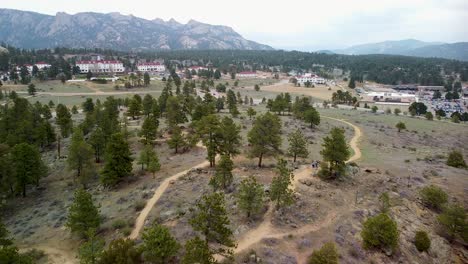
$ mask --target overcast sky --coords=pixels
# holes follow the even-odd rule
[[[161,18],[165,20],[172,18],[185,24],[190,18],[205,23],[229,26],[248,39],[270,45],[276,48],[305,50],[330,49],[341,48],[363,43],[413,38],[428,41],[459,42],[468,40],[468,0],[334,0],[291,0],[287,1],[241,0],[228,1],[218,0],[156,0],[152,1],[134,0],[114,0],[110,1],[84,0],[69,1],[63,0],[0,0],[0,8],[11,8],[38,12],[53,15],[61,11],[71,14],[90,11],[103,13],[118,12],[148,19]]]

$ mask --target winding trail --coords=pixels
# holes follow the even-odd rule
[[[193,167],[186,170],[180,172],[169,177],[162,181],[160,185],[155,189],[153,196],[149,199],[144,208],[140,213],[136,220],[134,228],[131,233],[128,237],[132,239],[136,239],[139,235],[151,210],[152,210],[154,206],[169,186],[172,181],[174,181],[183,176],[192,170],[209,166],[209,161],[205,161],[198,164]],[[199,142],[198,147],[205,147]]]
[[[272,222],[274,206],[271,203],[267,211],[261,224],[256,228],[245,233],[238,241],[237,248],[234,249],[234,253],[239,253],[251,248],[255,244],[264,239],[271,238],[281,238],[292,235],[295,236],[317,231],[332,224],[337,217],[336,211],[330,212],[321,222],[309,224],[292,231],[278,232],[275,227],[273,227]],[[359,127],[347,121],[326,116],[322,116],[322,117],[345,123],[354,128],[354,135],[349,144],[354,152],[353,156],[348,159],[347,163],[356,161],[361,158],[361,151],[358,146],[358,143],[362,135],[362,132]],[[313,171],[308,165],[296,173],[293,182],[293,189],[297,189],[300,183],[300,180],[309,178]],[[299,253],[297,253],[299,263],[306,263],[306,255]]]

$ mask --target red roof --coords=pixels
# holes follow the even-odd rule
[[[158,62],[151,62],[149,63],[140,63],[136,65],[138,66],[157,66],[162,65]]]
[[[96,64],[100,63],[105,64],[118,64],[122,62],[115,60],[104,61],[106,60],[91,60],[89,61],[77,61],[76,64]]]

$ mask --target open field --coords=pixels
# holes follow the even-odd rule
[[[456,124],[445,121],[429,121],[421,118],[380,114],[348,109],[320,108],[321,122],[315,129],[289,115],[281,116],[282,153],[264,159],[264,167],[258,168],[256,158],[249,157],[247,135],[254,122],[246,116],[247,104],[238,108],[242,116],[233,120],[241,126],[241,153],[234,158],[234,182],[226,192],[226,206],[238,246],[235,250],[235,263],[305,263],[310,253],[329,240],[337,244],[341,263],[467,263],[467,252],[463,245],[450,243],[441,233],[436,220],[436,214],[421,203],[418,193],[421,188],[430,184],[438,185],[449,194],[449,200],[467,205],[468,171],[447,166],[445,162],[449,151],[456,148],[468,157],[468,124]],[[216,170],[207,166],[205,148],[197,147],[185,153],[175,155],[168,146],[165,120],[161,119],[160,130],[164,136],[160,137],[154,147],[160,157],[161,169],[154,178],[148,173],[142,171],[134,161],[133,176],[112,190],[103,189],[96,180],[88,188],[105,219],[98,233],[108,242],[115,238],[131,236],[139,241],[141,229],[156,221],[170,228],[172,234],[182,243],[196,235],[188,223],[197,200],[204,194],[213,191],[208,183]],[[52,149],[43,153],[51,172],[41,183],[40,188],[32,188],[28,198],[15,197],[9,203],[10,212],[4,220],[21,248],[37,248],[51,254],[48,263],[78,263],[76,252],[81,240],[73,235],[64,227],[68,207],[72,201],[74,191],[78,186],[73,181],[64,159],[55,159],[55,151]],[[275,211],[271,203],[266,202],[261,213],[250,220],[238,209],[237,195],[241,180],[252,175],[268,189],[276,173],[275,166],[278,157],[286,158],[294,173],[295,204]],[[375,250],[364,250],[360,233],[364,220],[379,213],[379,194],[388,191],[391,201],[390,214],[398,224],[400,246],[392,257]],[[352,148],[351,160],[358,166],[348,166],[348,176],[338,181],[324,181],[316,176],[317,171],[310,168],[311,160],[320,160],[323,139],[333,127],[344,128],[346,139]],[[286,82],[262,87],[260,92],[253,91],[254,81],[247,81],[234,90],[253,98],[274,98],[278,93],[289,92],[293,95],[303,95],[326,101],[338,87],[333,87],[330,92],[324,85],[314,88],[294,87]],[[60,102],[67,105],[80,104],[88,97],[103,100],[108,96],[124,97],[147,92],[147,90],[113,91],[107,86],[93,86],[94,91],[87,95],[60,96]],[[285,153],[288,147],[287,135],[297,129],[301,130],[308,142],[309,157],[293,163]],[[413,244],[414,233],[422,228],[428,232],[433,244],[428,253],[418,253]],[[143,146],[136,136],[143,120],[131,120],[129,124],[131,152],[136,159]],[[51,94],[41,94],[28,100],[46,103],[52,98],[57,104],[58,97]],[[148,89],[153,96],[159,96],[162,86],[156,83]],[[399,133],[394,125],[401,120],[408,128]],[[252,107],[260,114],[267,111],[264,104]],[[125,221],[125,226],[115,227],[115,220]],[[63,149],[67,153],[69,139],[65,139]],[[73,119],[82,120],[84,115],[78,113]],[[224,109],[219,116],[230,115]]]

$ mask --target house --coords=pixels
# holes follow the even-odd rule
[[[161,62],[152,62],[148,63],[138,63],[137,66],[137,70],[143,72],[163,72],[166,70],[165,65],[160,63]]]
[[[47,68],[51,67],[51,65],[44,62],[39,62],[33,65],[29,64],[25,64],[16,68],[18,72],[19,71],[20,71],[23,66],[25,66],[30,74],[32,73],[34,65],[35,66],[37,67],[39,71],[45,70]]]
[[[314,74],[308,73],[305,74],[300,76],[297,76],[296,78],[298,83],[303,84],[308,82],[314,84],[323,84],[326,82],[325,79]]]
[[[240,72],[236,74],[236,77],[239,78],[256,78],[257,76],[258,75],[254,72],[248,71],[243,71],[245,72]]]
[[[80,72],[83,73],[91,72],[94,73],[120,73],[125,71],[125,69],[122,62],[115,60],[108,60],[110,61],[102,60],[92,60],[88,61],[77,61],[76,64],[80,69]]]
[[[37,66],[38,70],[40,70],[40,71],[51,67],[51,65],[47,63],[43,62],[38,62],[34,65]]]
[[[199,66],[192,66],[188,68],[190,71],[194,71],[197,72],[201,70],[208,70],[208,69],[207,67]]]

